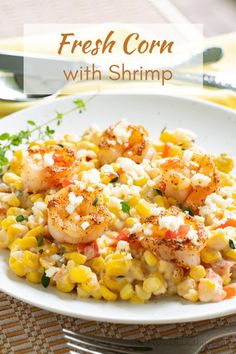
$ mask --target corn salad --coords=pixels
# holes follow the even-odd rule
[[[0,184],[0,247],[9,249],[9,266],[12,272],[32,283],[38,283],[45,288],[55,286],[60,292],[76,292],[79,298],[91,298],[109,301],[129,301],[141,304],[165,295],[177,295],[191,302],[206,302],[221,301],[236,295],[236,287],[234,283],[236,255],[236,180],[232,172],[234,165],[233,159],[224,153],[218,156],[201,152],[196,144],[194,133],[181,129],[171,131],[163,130],[158,138],[151,139],[147,130],[142,126],[122,120],[104,131],[91,127],[80,136],[65,135],[58,140],[35,141],[25,150],[17,150],[11,159],[9,168],[3,172]]]

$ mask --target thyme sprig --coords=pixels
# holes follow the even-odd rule
[[[9,151],[14,152],[18,146],[23,145],[21,144],[28,145],[38,131],[40,139],[51,138],[55,131],[56,130],[49,126],[53,123],[59,126],[62,122],[63,118],[70,113],[77,110],[81,114],[86,108],[86,104],[95,96],[91,96],[85,103],[82,99],[78,99],[73,101],[74,105],[73,107],[64,113],[60,112],[56,112],[55,116],[46,122],[38,126],[32,119],[27,121],[28,128],[26,130],[22,130],[17,133],[13,134],[7,133],[7,132],[0,134],[0,177],[7,168],[8,168],[9,164],[9,160],[8,155]]]

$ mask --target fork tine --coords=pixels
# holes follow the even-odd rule
[[[101,344],[112,345],[114,346],[116,344],[119,348],[123,348],[125,349],[130,348],[135,349],[139,349],[143,351],[149,351],[152,349],[148,342],[144,343],[138,342],[134,340],[115,339],[111,338],[107,338],[96,336],[90,336],[83,334],[79,334],[75,332],[65,329],[63,329],[64,334],[71,337],[72,338],[74,338],[89,342],[89,343],[93,342]]]
[[[73,343],[68,343],[68,346],[74,349],[80,350],[79,351],[80,354],[82,353],[91,354],[106,354],[100,351],[99,352],[97,351],[92,350],[86,347],[84,347],[72,344]],[[75,353],[79,353],[77,352],[72,352]]]
[[[73,342],[75,343],[70,343],[77,346],[79,346],[80,345],[96,349],[102,349],[104,354],[104,350],[107,352],[112,353],[116,353],[126,354],[138,353],[137,348],[127,347],[128,346],[121,348],[116,344],[112,343],[106,344],[108,343],[102,344],[104,343],[95,343],[94,341],[94,337],[89,338],[89,340],[86,340],[78,338],[73,337],[66,334],[65,337],[68,340]]]

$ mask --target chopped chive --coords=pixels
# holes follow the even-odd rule
[[[110,183],[114,183],[118,181],[119,177],[120,176],[117,176],[113,178],[110,182]]]
[[[235,249],[236,248],[235,245],[234,241],[231,239],[229,239],[229,246],[231,249]]]
[[[158,195],[163,196],[163,194],[161,190],[154,188],[153,187],[153,191]]]
[[[126,202],[122,201],[120,202],[121,206],[123,212],[129,214],[130,212],[130,207]]]
[[[193,212],[190,208],[186,207],[183,209],[184,212],[190,214],[188,215],[194,216],[194,213]]]
[[[64,148],[64,145],[60,143],[57,144],[57,145],[62,148]]]
[[[16,215],[16,220],[17,222],[21,222],[25,220],[28,220],[28,218],[27,218],[22,215],[18,215],[17,217]]]
[[[41,232],[38,238],[38,245],[39,247],[43,245],[44,239],[43,235]]]
[[[161,134],[165,132],[167,128],[166,126],[162,129]]]
[[[45,270],[41,278],[41,283],[45,289],[46,288],[47,288],[50,282],[50,278],[46,276],[46,273]]]
[[[93,202],[92,204],[95,208],[97,205],[98,201],[98,197],[96,197]]]

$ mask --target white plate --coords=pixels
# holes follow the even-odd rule
[[[182,98],[156,95],[136,95],[128,96],[110,95],[96,97],[88,103],[86,112],[82,114],[72,113],[65,118],[58,132],[67,132],[80,133],[92,123],[96,123],[102,127],[106,127],[111,123],[123,118],[127,118],[134,123],[141,123],[150,129],[152,137],[157,136],[164,126],[171,128],[179,127],[191,129],[199,135],[199,143],[209,151],[218,153],[225,152],[235,155],[236,113],[216,105]],[[173,323],[189,321],[194,321],[212,318],[236,312],[236,299],[227,300],[219,303],[201,304],[194,304],[175,298],[161,298],[156,302],[151,302],[143,305],[123,302],[107,303],[102,301],[88,300],[79,300],[75,294],[64,294],[51,287],[45,289],[40,285],[34,285],[14,275],[9,269],[7,264],[8,254],[7,250],[0,250],[0,290],[30,304],[61,314],[93,320],[121,323],[146,324],[165,323]],[[55,111],[64,112],[72,107],[74,98],[69,97],[48,102],[44,102],[42,105],[18,112],[0,121],[0,132],[15,132],[25,127],[25,123],[28,119],[32,119],[39,123],[44,122],[55,115]],[[86,95],[82,98],[86,100]]]

